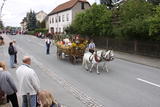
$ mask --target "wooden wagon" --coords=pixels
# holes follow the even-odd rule
[[[57,46],[57,56],[60,60],[61,59],[68,57],[70,61],[70,62],[74,64],[79,62],[80,60],[81,62],[85,51],[85,48],[73,47],[66,46],[66,47],[61,46]]]

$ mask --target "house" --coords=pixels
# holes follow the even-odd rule
[[[27,31],[27,21],[26,17],[25,17],[20,24],[21,24],[21,32],[23,32],[23,33]]]
[[[40,22],[41,24],[44,20],[46,24],[47,14],[43,11],[38,11],[40,12],[36,13],[36,20]],[[26,32],[27,30],[27,16],[24,18],[23,19],[21,23],[20,22],[21,28],[21,32]]]
[[[41,23],[44,21],[47,15],[44,11],[40,10],[42,11],[38,11],[40,12],[36,13],[36,17],[37,21],[39,21]]]
[[[86,9],[90,8],[90,5],[88,1],[84,0],[71,0],[67,2],[66,2],[62,4],[61,4],[51,11],[48,16],[49,30],[50,33],[63,33],[65,28],[71,24],[75,17],[77,13],[79,13],[85,10]]]

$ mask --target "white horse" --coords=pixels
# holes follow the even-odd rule
[[[83,66],[88,72],[88,69],[91,73],[93,68],[96,64],[96,66],[97,74],[101,74],[100,73],[98,69],[100,63],[103,63],[103,67],[102,70],[106,69],[107,73],[108,71],[108,69],[106,63],[108,61],[112,61],[114,58],[113,59],[114,55],[112,50],[105,51],[103,50],[99,50],[99,51],[93,53],[93,54],[89,52],[85,53],[83,57],[82,67]],[[88,66],[90,63],[91,65],[90,70]]]

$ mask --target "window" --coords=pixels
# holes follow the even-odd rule
[[[58,22],[57,17],[56,18],[56,22]]]
[[[59,22],[61,22],[61,16],[59,16]]]
[[[62,17],[62,21],[64,22],[64,14]]]
[[[58,32],[58,28],[56,28],[56,32]]]
[[[68,22],[69,20],[69,14],[67,14],[66,19]]]
[[[52,19],[52,23],[54,23],[54,16]]]
[[[50,25],[52,22],[51,17],[50,19]]]
[[[84,6],[84,2],[82,2],[81,5],[81,9],[85,9]]]
[[[59,28],[59,32],[61,32],[61,28]]]

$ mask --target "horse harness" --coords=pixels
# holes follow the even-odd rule
[[[89,61],[92,62],[94,57],[96,62],[101,62],[103,57],[102,58],[102,54],[101,52],[101,56],[99,60],[98,57],[97,52],[96,54],[92,54],[89,58]],[[93,57],[92,58],[92,56],[93,56]]]

